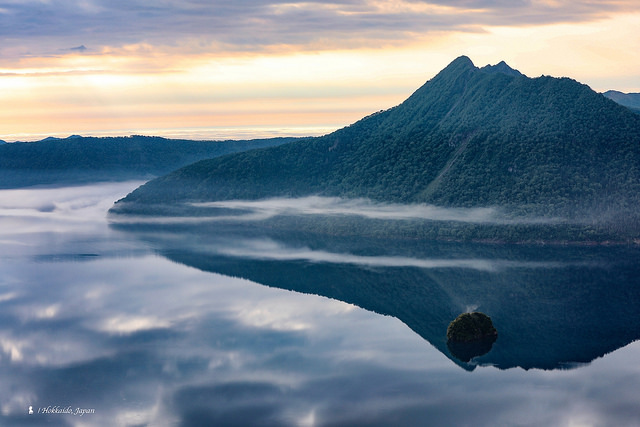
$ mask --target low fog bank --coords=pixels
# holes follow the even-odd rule
[[[606,216],[594,209],[591,215],[581,213],[585,210],[577,206],[573,215],[545,214],[541,207],[530,206],[510,207],[503,206],[467,208],[463,207],[445,207],[423,204],[384,203],[362,198],[351,199],[313,195],[299,198],[274,198],[254,200],[232,200],[152,205],[121,205],[111,210],[110,220],[112,224],[130,225],[189,226],[212,224],[241,224],[285,230],[309,231],[322,234],[451,241],[472,241],[500,243],[542,243],[562,244],[606,242],[620,244],[633,244],[640,241],[640,217],[636,221],[637,214],[621,211],[612,216],[610,208]]]
[[[101,254],[110,253],[121,244],[106,222],[107,213],[114,200],[126,194],[141,183],[137,181],[95,184],[81,186],[0,190],[0,256],[15,256],[19,254],[38,255],[44,253],[55,253],[57,258],[61,254]]]
[[[91,221],[98,220],[103,221],[106,213],[111,206],[113,202],[143,183],[142,181],[126,181],[126,182],[94,184],[64,187],[16,189],[0,189],[0,217],[4,218],[11,217],[48,217],[65,218],[73,219],[75,221]]]
[[[190,204],[200,208],[209,208],[228,209],[252,212],[252,215],[244,215],[237,219],[266,219],[283,215],[357,216],[370,219],[447,221],[477,224],[530,224],[557,223],[563,221],[558,218],[530,217],[511,218],[504,209],[493,207],[465,208],[448,208],[425,204],[406,204],[382,203],[363,198],[353,199],[346,199],[335,197],[310,196],[299,198],[275,198],[256,200],[233,200]]]

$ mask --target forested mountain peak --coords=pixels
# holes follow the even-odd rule
[[[129,195],[124,201],[145,204],[312,195],[362,197],[384,202],[423,203],[452,207],[478,207],[497,206],[520,212],[534,212],[538,214],[571,216],[591,214],[620,216],[620,212],[637,211],[640,203],[640,117],[575,80],[545,76],[530,79],[502,63],[484,69],[476,68],[468,57],[461,55],[399,105],[372,115],[326,136],[299,140],[282,146],[199,162],[149,183]]]
[[[445,74],[454,72],[458,71],[462,71],[476,68],[474,64],[471,59],[467,56],[461,55],[453,61],[442,70],[441,70],[439,74]]]

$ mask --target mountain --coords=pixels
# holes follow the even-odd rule
[[[604,96],[611,99],[619,104],[627,107],[636,113],[640,114],[640,93],[625,93],[613,90],[608,91],[603,93]]]
[[[165,207],[187,202],[315,195],[370,199],[375,201],[401,203],[423,203],[451,207],[499,207],[515,215],[538,215],[596,221],[605,218],[640,232],[635,214],[640,200],[640,117],[602,95],[571,79],[547,77],[528,78],[504,64],[482,69],[475,67],[469,58],[463,56],[455,60],[398,106],[372,115],[324,137],[303,139],[279,146],[199,162],[152,181],[139,188],[115,206],[114,212],[161,212]]]
[[[107,138],[96,138],[73,135],[65,139],[49,137],[37,142],[18,142],[0,145],[0,188],[9,188],[43,184],[124,180],[129,179],[147,179],[165,174],[171,171],[199,160],[251,149],[278,145],[293,140],[285,138],[247,141],[206,141],[172,140],[163,138],[138,136]]]

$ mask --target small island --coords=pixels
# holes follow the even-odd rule
[[[497,338],[497,331],[493,325],[491,318],[485,314],[478,312],[463,313],[450,323],[447,329],[447,346],[452,356],[463,362],[468,363],[474,358],[488,353],[492,347]]]
[[[465,343],[483,340],[488,338],[497,337],[497,332],[490,317],[485,314],[478,312],[463,313],[450,323],[447,329],[447,339],[454,342]]]

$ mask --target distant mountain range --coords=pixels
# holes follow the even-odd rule
[[[156,137],[137,136],[104,138],[85,137],[73,135],[67,138],[50,137],[37,142],[19,142],[0,144],[0,188],[8,188],[54,184],[75,184],[84,182],[113,181],[132,179],[148,179],[165,174],[171,171],[199,160],[256,148],[268,147],[292,141],[292,138],[282,138],[246,141],[204,141],[174,140]]]
[[[548,77],[528,78],[504,63],[482,68],[476,68],[468,57],[458,58],[398,106],[371,115],[347,127],[322,137],[302,139],[276,147],[201,161],[154,180],[136,190],[115,206],[114,211],[161,212],[164,206],[193,202],[315,195],[366,198],[381,202],[424,203],[450,207],[477,207],[498,206],[516,215],[542,215],[594,221],[607,220],[640,233],[637,216],[640,199],[640,116],[573,79]]]
[[[608,91],[603,93],[603,95],[612,100],[622,105],[627,107],[636,113],[640,114],[640,93],[625,93],[613,90]]]

